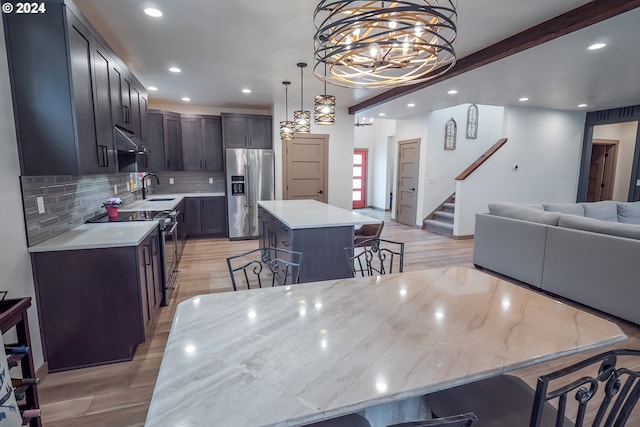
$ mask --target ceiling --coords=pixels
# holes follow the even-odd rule
[[[290,79],[289,111],[300,106],[300,70],[295,63],[306,62],[310,65],[304,71],[304,106],[311,110],[314,95],[322,93],[322,84],[313,74],[313,11],[318,1],[264,0],[238,0],[230,1],[190,0],[186,2],[171,0],[74,0],[76,4],[145,86],[157,86],[158,92],[148,92],[151,102],[181,102],[183,96],[191,97],[191,104],[224,108],[270,108],[273,103],[283,103],[285,96],[282,81]],[[370,117],[385,113],[387,118],[406,118],[429,111],[469,102],[493,105],[516,105],[520,97],[529,97],[525,105],[566,110],[578,110],[577,105],[585,103],[589,111],[640,104],[640,44],[637,40],[637,29],[640,25],[639,8],[389,102],[357,114]],[[458,38],[456,43],[457,57],[463,57],[549,19],[587,3],[583,0],[459,0],[458,5]],[[380,94],[383,90],[346,89],[328,85],[327,92],[337,96],[338,106],[348,107]],[[150,18],[142,12],[145,7],[156,7],[165,14],[159,18]],[[604,42],[608,46],[598,51],[588,51],[587,47],[596,42]],[[167,70],[177,65],[183,71],[177,75]],[[251,88],[251,94],[242,94],[242,88]],[[459,92],[454,95],[446,94],[451,88]]]

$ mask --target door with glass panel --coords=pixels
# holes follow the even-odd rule
[[[367,160],[367,149],[354,149],[353,172],[353,193],[352,200],[354,209],[366,207],[366,182]]]

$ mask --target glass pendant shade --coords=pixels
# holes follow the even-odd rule
[[[321,125],[331,125],[335,123],[335,96],[323,94],[325,95],[321,95],[315,96],[314,105],[314,120],[316,124]]]
[[[311,118],[310,111],[306,110],[295,110],[294,113],[294,133],[310,133],[310,124]]]
[[[314,74],[321,80],[340,86],[352,88],[382,88],[408,85],[424,81],[443,74],[452,68],[456,63],[455,43],[457,36],[457,0],[400,0],[391,2],[379,1],[351,0],[341,1],[323,0],[318,3],[314,12],[315,33],[314,38]],[[329,69],[323,75],[321,67],[326,65]]]
[[[300,68],[301,80],[301,95],[300,110],[294,111],[294,133],[310,133],[311,116],[310,111],[304,110],[303,105],[303,71],[307,64],[305,63],[299,63],[296,65]]]
[[[281,140],[291,140],[293,139],[294,129],[294,123],[291,121],[286,120],[284,121],[280,121],[280,136]]]
[[[283,84],[285,87],[285,120],[280,121],[280,134],[281,140],[292,140],[294,132],[294,123],[288,119],[288,86],[292,83],[288,81],[284,81]]]

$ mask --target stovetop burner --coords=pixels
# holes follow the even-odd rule
[[[88,220],[87,223],[104,223],[119,222],[142,221],[150,221],[152,220],[161,221],[161,228],[169,217],[169,213],[164,211],[135,211],[131,212],[118,212],[118,216],[113,218],[108,217],[106,213]]]

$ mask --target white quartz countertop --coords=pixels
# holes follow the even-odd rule
[[[259,201],[258,204],[281,221],[291,229],[312,228],[344,226],[353,225],[376,224],[381,222],[381,220],[367,216],[348,210],[313,200],[275,200],[271,201]]]
[[[100,223],[84,224],[53,238],[34,246],[28,248],[29,253],[71,250],[104,248],[130,246],[137,246],[152,232],[158,227],[158,221],[134,221],[132,222]]]
[[[441,268],[367,278],[334,280],[281,287],[204,295],[179,303],[174,319],[146,420],[146,427],[182,426],[297,426],[361,410],[374,405],[419,396],[471,381],[622,341],[627,338],[616,324],[474,269],[458,268]]]
[[[174,209],[184,198],[195,197],[221,197],[225,195],[224,191],[219,193],[185,193],[163,194],[154,194],[150,195],[145,199],[137,200],[134,202],[120,207],[119,210],[123,212],[144,211],[162,211]]]

